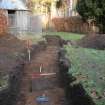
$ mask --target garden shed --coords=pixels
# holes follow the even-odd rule
[[[29,18],[29,14],[28,16],[29,12],[29,11],[24,3],[20,0],[0,0],[0,9],[1,9],[5,10],[5,14],[7,18],[7,21],[10,33],[14,34],[18,34],[23,32],[27,32],[28,30]]]

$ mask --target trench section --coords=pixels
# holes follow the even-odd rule
[[[33,53],[32,57],[30,62],[25,65],[24,69],[24,73],[21,84],[20,97],[16,105],[35,105],[39,104],[36,99],[40,96],[44,96],[48,97],[49,101],[43,104],[50,105],[66,105],[65,93],[64,90],[61,85],[59,78],[59,53],[62,43],[60,38],[56,36],[51,37],[49,36],[45,36],[47,42],[43,49],[39,52],[35,54]]]

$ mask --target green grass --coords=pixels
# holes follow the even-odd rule
[[[101,51],[93,49],[81,48],[75,48],[67,46],[65,48],[67,51],[67,55],[71,62],[71,68],[69,69],[69,73],[73,75],[77,80],[72,83],[71,85],[79,83],[81,83],[86,91],[93,99],[96,104],[97,105],[105,105],[105,97],[103,97],[105,93],[105,51]],[[92,96],[92,95],[91,91],[94,90],[97,92],[97,96],[101,96],[103,98],[97,99],[95,98],[97,97]]]
[[[6,74],[6,76],[0,75],[0,91],[8,87],[8,78],[9,78]]]
[[[25,35],[27,34],[19,36],[19,39],[24,40],[30,40],[32,44],[35,44],[39,42],[40,41],[44,40],[44,39],[41,34],[35,35],[37,34],[32,34],[28,33],[30,34]]]
[[[19,36],[19,39],[24,40],[32,40],[30,41],[34,44],[40,41],[45,40],[42,36],[46,35],[46,34],[49,35],[56,35],[61,37],[62,39],[67,40],[79,40],[80,39],[85,35],[81,34],[72,33],[62,32],[49,32],[45,33],[46,32],[42,33],[42,35],[41,34],[37,35],[31,34],[30,33],[26,35],[27,34]]]
[[[73,33],[63,32],[47,32],[48,35],[57,35],[64,39],[65,40],[78,40],[80,39],[85,35],[81,34]]]

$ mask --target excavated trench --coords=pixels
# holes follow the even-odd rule
[[[91,98],[88,96],[85,90],[81,84],[79,84],[72,86],[70,85],[76,78],[71,75],[68,75],[68,71],[70,67],[70,62],[65,56],[65,52],[63,49],[63,42],[61,38],[57,36],[45,36],[46,40],[46,42],[41,42],[37,45],[39,46],[32,46],[31,57],[31,61],[29,62],[25,62],[25,65],[23,70],[20,71],[22,72],[21,75],[22,75],[20,80],[19,86],[17,86],[19,89],[18,94],[16,91],[17,95],[16,95],[13,100],[11,97],[10,101],[16,100],[15,101],[16,104],[7,104],[10,105],[95,105]],[[48,98],[48,101],[44,103],[39,103],[37,102],[37,98],[41,96],[44,96]],[[12,90],[11,93],[13,93]]]
[[[41,96],[46,96],[49,100],[46,102],[42,104],[45,105],[66,105],[66,101],[64,89],[61,86],[59,78],[59,53],[62,43],[61,39],[59,37],[55,36],[51,37],[49,36],[45,36],[46,40],[46,42],[45,43],[41,42],[39,43],[43,46],[41,46],[41,50],[38,51],[38,48],[37,51],[37,52],[33,50],[31,58],[31,61],[25,64],[24,71],[21,83],[20,91],[19,95],[20,94],[16,105],[38,105],[37,98]],[[34,46],[33,47],[34,49]]]

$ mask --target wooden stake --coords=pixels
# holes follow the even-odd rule
[[[31,57],[31,52],[29,48],[28,51],[28,59],[30,63]]]
[[[42,63],[40,66],[40,74],[42,71]]]

